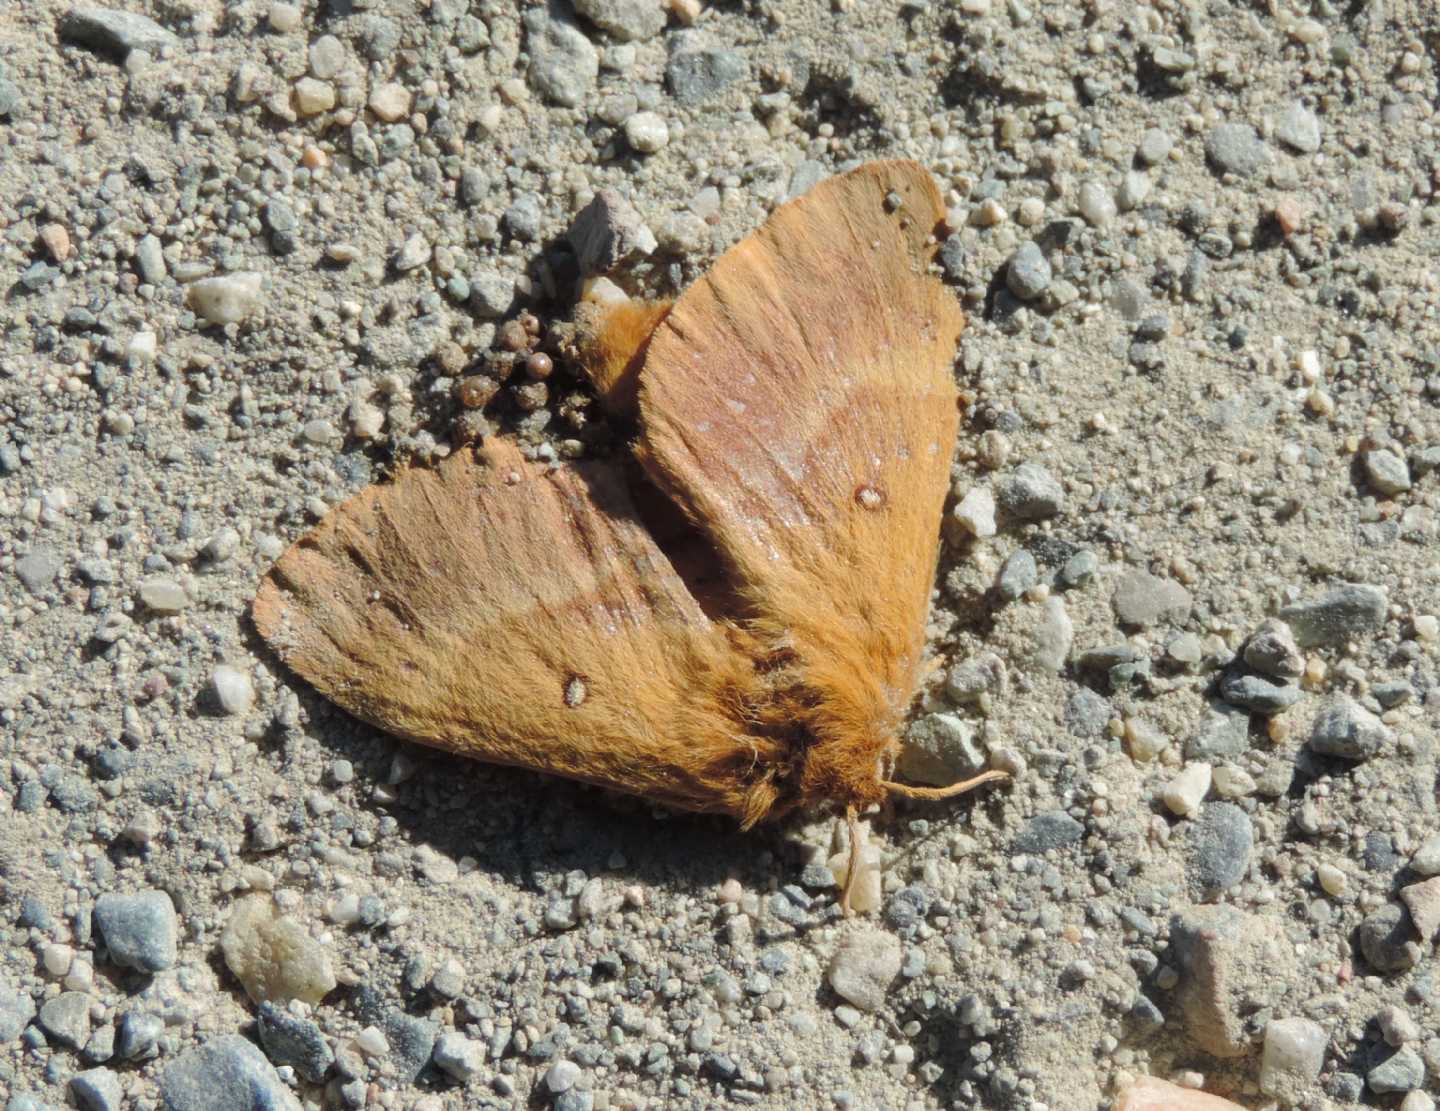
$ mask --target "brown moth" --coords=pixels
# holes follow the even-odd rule
[[[630,304],[591,321],[587,363],[603,401],[636,422],[635,464],[599,460],[555,468],[527,462],[509,442],[458,450],[434,468],[410,468],[346,501],[285,553],[261,584],[252,613],[260,634],[287,665],[346,711],[390,733],[449,751],[618,789],[686,810],[730,814],[746,828],[801,808],[843,807],[854,830],[857,810],[894,794],[944,798],[1000,776],[991,772],[947,788],[915,788],[889,780],[907,711],[922,675],[923,640],[959,412],[952,366],[964,315],[929,268],[943,205],[929,173],[915,162],[867,163],[782,206],[669,307]],[[845,902],[859,870],[852,854]]]

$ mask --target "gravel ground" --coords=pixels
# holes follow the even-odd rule
[[[1440,638],[1440,149],[1436,134],[1440,23],[1429,0],[1114,3],[1070,0],[577,0],[578,12],[505,0],[135,0],[130,11],[0,2],[0,614],[5,648],[0,690],[0,1084],[9,1108],[497,1107],[1104,1108],[1143,1074],[1218,1093],[1245,1107],[1434,1106],[1440,1087],[1437,642]],[[857,159],[915,157],[935,172],[951,208],[942,266],[972,318],[956,369],[968,401],[931,631],[943,668],[915,711],[909,771],[943,780],[989,763],[1015,779],[959,804],[903,804],[871,818],[882,881],[871,914],[842,921],[827,860],[843,845],[829,816],[756,833],[398,744],[332,710],[266,654],[245,617],[259,575],[328,508],[400,460],[447,452],[451,429],[516,436],[547,458],[607,451],[614,440],[556,342],[579,273],[604,265],[631,292],[673,293],[788,196]],[[607,254],[587,232],[603,214],[616,234]]]

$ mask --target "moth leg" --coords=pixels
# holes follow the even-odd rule
[[[852,916],[852,896],[858,881],[859,870],[862,866],[861,843],[861,834],[857,809],[852,803],[846,807],[846,820],[849,833],[850,855],[845,882],[841,893],[840,906],[845,917]]]
[[[639,378],[651,337],[672,307],[672,300],[647,301],[624,298],[587,297],[577,308],[574,324],[574,338],[578,360],[590,379],[603,406],[612,417],[628,421],[635,419]]]
[[[954,797],[968,792],[986,783],[1009,778],[1008,773],[997,770],[989,770],[969,779],[944,787],[922,787],[891,781],[883,781],[881,786],[891,792],[908,798],[928,800],[939,800]]]

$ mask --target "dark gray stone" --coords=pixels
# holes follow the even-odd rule
[[[107,1068],[96,1068],[74,1075],[69,1082],[69,1089],[78,1106],[86,1111],[119,1111],[122,1105],[123,1093],[119,1078],[113,1071]]]
[[[1094,738],[1103,734],[1113,714],[1112,706],[1104,697],[1087,687],[1080,687],[1070,697],[1065,708],[1065,724],[1073,736],[1084,738]]]
[[[276,1065],[289,1065],[306,1080],[312,1083],[320,1083],[334,1063],[334,1053],[319,1027],[314,1022],[294,1016],[267,1000],[260,1005],[257,1026],[260,1041],[268,1057]]]
[[[393,1011],[387,1019],[384,1029],[391,1048],[390,1060],[395,1066],[397,1078],[403,1083],[408,1084],[414,1081],[430,1060],[439,1030],[438,1024],[433,1021],[412,1016],[399,1011]]]
[[[156,55],[167,47],[178,45],[179,40],[174,34],[148,17],[137,13],[93,7],[77,7],[68,12],[61,21],[61,39],[123,59],[132,49],[140,49]]]
[[[1026,821],[1012,843],[1011,850],[1016,853],[1038,854],[1065,847],[1079,841],[1084,835],[1085,827],[1063,810],[1055,810],[1034,816]]]
[[[1357,940],[1362,954],[1371,967],[1381,973],[1399,972],[1412,967],[1420,958],[1420,947],[1414,939],[1414,929],[1406,910],[1399,903],[1389,903],[1375,911],[1363,920],[1357,932]]]
[[[1388,745],[1392,738],[1391,730],[1378,718],[1343,693],[1336,693],[1321,709],[1314,721],[1308,744],[1311,750],[1320,754],[1354,760],[1365,760],[1377,754]]]
[[[1022,521],[1038,521],[1054,517],[1064,509],[1065,494],[1059,482],[1047,468],[1035,463],[1023,463],[996,484],[997,500],[1007,513]]]
[[[165,1028],[163,1019],[158,1015],[132,1011],[123,1014],[119,1022],[116,1043],[116,1054],[123,1060],[134,1061],[145,1060],[158,1054],[158,1042]]]
[[[1420,1088],[1425,1082],[1425,1062],[1411,1046],[1404,1046],[1368,1072],[1367,1083],[1371,1091],[1380,1094],[1412,1091]]]
[[[503,214],[502,221],[508,233],[516,239],[526,242],[532,242],[539,238],[542,222],[542,215],[539,197],[533,193],[519,195]]]
[[[1263,715],[1274,715],[1295,704],[1301,697],[1300,688],[1293,684],[1274,682],[1263,676],[1239,669],[1230,669],[1222,678],[1219,690],[1222,698],[1229,703]]]
[[[641,217],[630,202],[613,189],[601,189],[574,220],[566,236],[575,252],[579,273],[586,277],[608,272],[627,259],[645,254],[649,233]]]
[[[1289,625],[1299,645],[1303,648],[1341,643],[1352,637],[1379,629],[1384,622],[1388,606],[1388,594],[1384,588],[1367,584],[1347,584],[1330,591],[1317,599],[1293,604],[1282,609],[1280,615]]]
[[[102,938],[114,964],[144,972],[156,972],[172,967],[177,959],[178,924],[173,903],[166,891],[151,890],[128,894],[105,893],[97,899],[93,914],[94,927]]]
[[[978,730],[972,723],[954,714],[936,712],[917,719],[908,730],[897,763],[897,770],[905,779],[935,786],[945,786],[977,774],[987,765],[986,751],[977,739]]]
[[[1195,734],[1188,738],[1185,744],[1185,755],[1188,760],[1203,760],[1211,762],[1236,756],[1248,749],[1249,739],[1248,734],[1250,715],[1246,710],[1223,701],[1213,701]]]
[[[165,1070],[160,1082],[160,1093],[166,1111],[299,1111],[300,1105],[260,1050],[241,1035],[230,1033],[186,1052]]]
[[[710,99],[732,84],[748,77],[748,65],[740,54],[732,50],[704,48],[700,49],[682,49],[671,55],[666,68],[666,81],[672,96],[682,105],[695,105]]]
[[[1257,672],[1283,679],[1298,679],[1304,670],[1304,658],[1291,630],[1286,623],[1273,618],[1265,621],[1248,640],[1243,655],[1245,662]]]
[[[1205,899],[1212,899],[1240,882],[1246,874],[1254,842],[1251,819],[1240,807],[1231,803],[1215,802],[1206,805],[1198,819],[1190,825],[1188,864],[1189,878]]]

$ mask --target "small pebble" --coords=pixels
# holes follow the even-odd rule
[[[987,487],[972,487],[956,506],[953,512],[956,519],[968,534],[978,539],[985,539],[996,535],[997,529],[995,517],[996,505],[994,496]]]
[[[1193,817],[1199,813],[1202,801],[1210,788],[1212,780],[1212,768],[1208,763],[1195,762],[1188,765],[1167,784],[1162,793],[1162,799],[1169,810],[1179,817]]]
[[[643,154],[651,154],[663,149],[669,142],[670,135],[668,126],[664,118],[657,113],[650,111],[642,111],[630,116],[623,125],[627,142],[633,150]]]
[[[1010,292],[1023,301],[1033,300],[1041,295],[1050,285],[1052,278],[1051,266],[1038,244],[1033,241],[1027,241],[1018,248],[1011,257],[1006,267],[1006,282]]]
[[[412,98],[410,91],[404,86],[395,82],[386,82],[376,87],[371,93],[367,105],[372,113],[383,122],[392,123],[405,119],[410,113]]]
[[[886,993],[899,974],[902,961],[902,944],[895,935],[872,928],[860,928],[843,938],[830,963],[827,973],[827,983],[839,996],[861,1011],[872,1012],[879,1010],[884,1004]]]
[[[1206,140],[1206,155],[1216,169],[1242,177],[1251,177],[1267,166],[1270,160],[1269,150],[1254,128],[1248,124],[1227,122],[1213,128]]]
[[[211,677],[211,690],[215,703],[222,713],[229,716],[240,716],[249,712],[254,702],[254,686],[248,670],[230,664],[220,664],[213,669]]]
[[[119,966],[151,973],[171,968],[177,960],[178,922],[172,898],[166,891],[152,890],[129,894],[105,893],[96,900],[93,915],[95,930],[103,939],[111,961]]]
[[[222,326],[240,322],[253,313],[259,304],[263,281],[259,273],[247,271],[193,281],[186,288],[186,300],[190,308],[209,323]]]
[[[1376,630],[1383,624],[1388,608],[1388,594],[1384,588],[1367,584],[1347,584],[1330,591],[1319,598],[1308,602],[1298,602],[1283,608],[1279,616],[1288,623],[1297,642],[1301,648],[1340,643],[1354,636]]]
[[[1328,1038],[1323,1028],[1318,1023],[1305,1018],[1272,1018],[1266,1023],[1260,1072],[1260,1088],[1265,1094],[1273,1096],[1298,1096],[1317,1080],[1323,1065]]]
[[[1080,187],[1077,205],[1079,213],[1092,227],[1102,228],[1108,226],[1114,219],[1117,213],[1117,205],[1109,190],[1103,184],[1096,182],[1087,182]]]
[[[1313,153],[1319,150],[1321,143],[1321,133],[1319,121],[1315,113],[1296,100],[1281,115],[1275,126],[1275,136],[1284,144],[1299,153]]]
[[[145,607],[156,614],[167,615],[180,612],[189,606],[190,600],[183,587],[173,580],[165,578],[153,578],[142,581],[137,595]]]
[[[165,1111],[211,1111],[260,1108],[289,1111],[299,1104],[259,1048],[241,1034],[222,1034],[183,1054],[166,1068],[160,1078],[159,1088]]]
[[[1392,732],[1381,720],[1343,693],[1336,693],[1325,703],[1315,717],[1308,743],[1311,750],[1321,754],[1359,761],[1368,759],[1376,755],[1389,745],[1392,739]]]
[[[1412,481],[1406,461],[1394,452],[1384,449],[1365,452],[1364,459],[1365,474],[1371,486],[1379,493],[1386,496],[1395,496],[1411,489]]]
[[[1387,1059],[1370,1070],[1365,1078],[1371,1091],[1380,1094],[1411,1091],[1420,1088],[1424,1082],[1426,1069],[1424,1061],[1414,1049],[1407,1046],[1398,1050]]]

